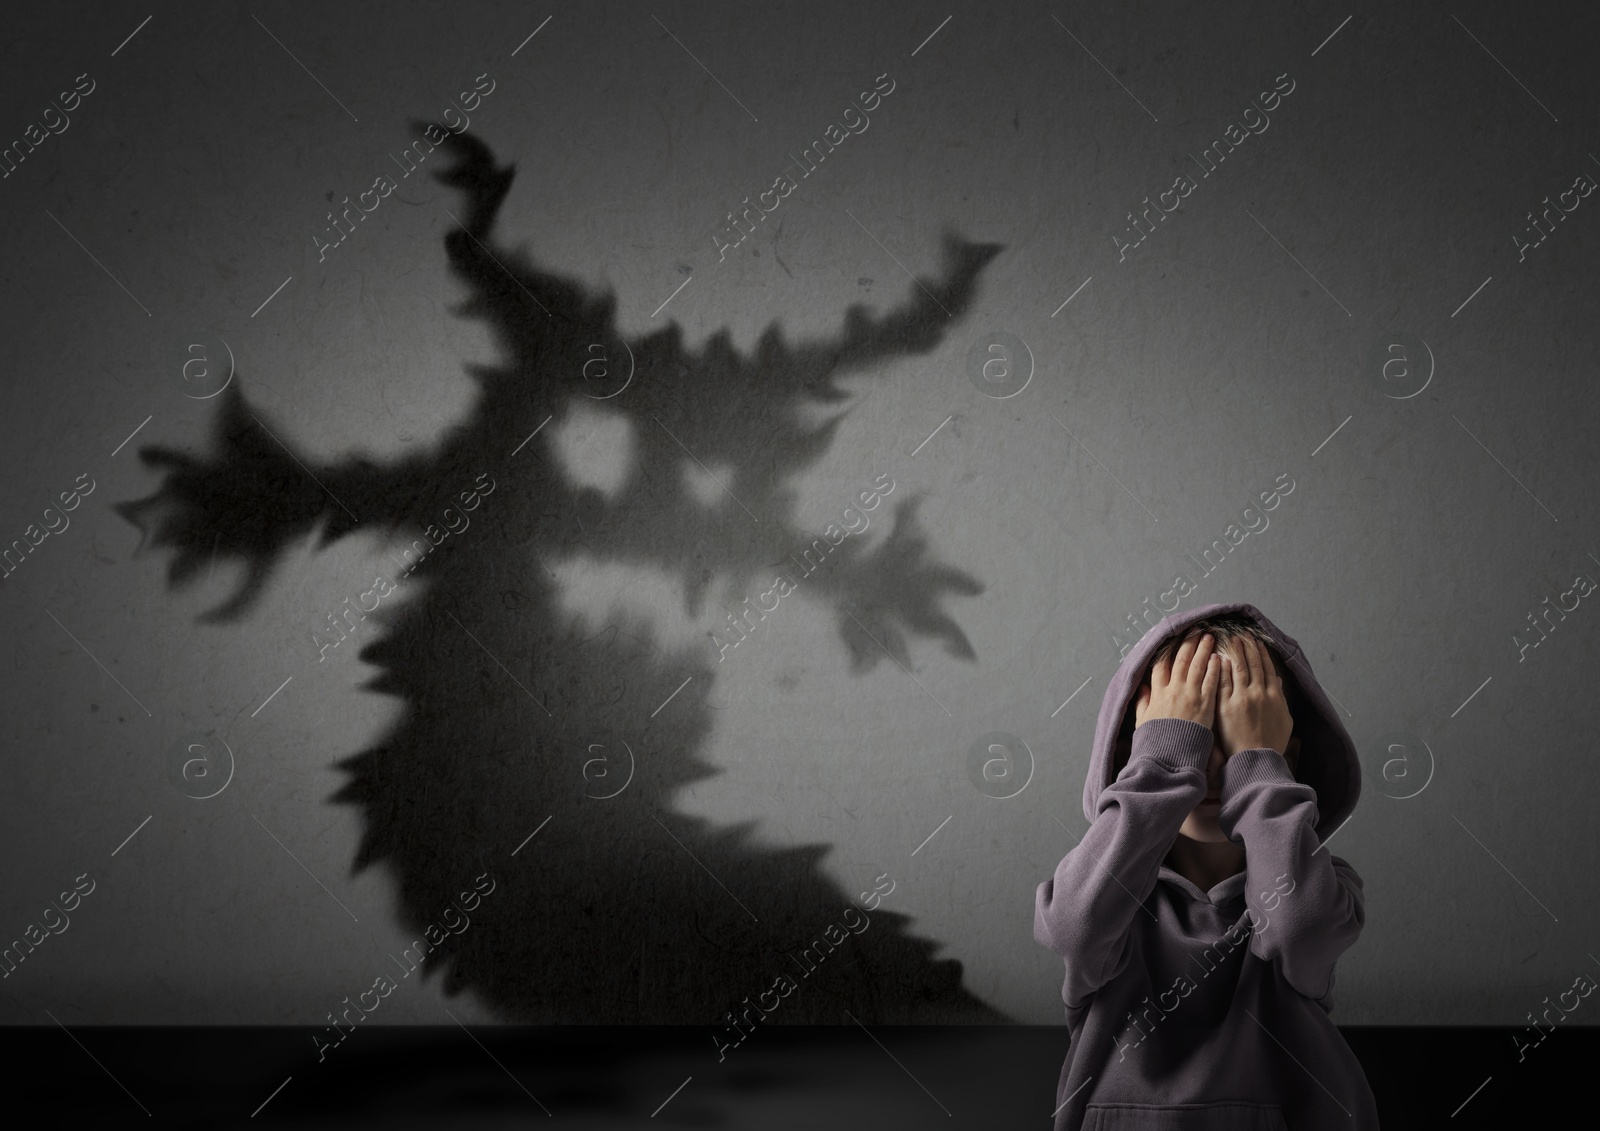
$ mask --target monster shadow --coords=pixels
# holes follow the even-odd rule
[[[405,926],[438,942],[422,969],[443,965],[446,993],[470,987],[507,1020],[531,1023],[719,1025],[786,973],[798,985],[771,1015],[782,1023],[899,1023],[1010,1022],[961,986],[961,965],[907,932],[908,917],[870,901],[835,950],[841,911],[871,896],[844,890],[819,868],[828,845],[777,848],[750,843],[755,820],[724,828],[672,809],[674,792],[719,771],[696,756],[716,718],[705,697],[720,666],[714,647],[659,647],[649,622],[614,614],[599,633],[561,607],[561,586],[545,565],[576,560],[656,568],[681,579],[691,617],[702,611],[713,573],[731,574],[731,593],[760,592],[813,535],[785,522],[795,502],[782,485],[824,453],[843,414],[808,428],[804,410],[850,397],[836,379],[897,355],[930,352],[969,304],[980,269],[1002,249],[945,236],[946,278],[920,282],[905,305],[878,319],[853,305],[836,339],[790,344],[770,325],[750,357],[734,352],[724,329],[698,352],[686,349],[676,323],[624,344],[614,323],[615,300],[546,271],[490,234],[515,173],[478,140],[450,134],[440,148],[456,162],[434,176],[464,194],[464,215],[444,240],[450,263],[471,294],[454,313],[486,319],[503,351],[504,365],[468,367],[481,392],[471,418],[443,434],[429,453],[382,464],[357,458],[321,465],[278,444],[233,384],[221,402],[210,458],[147,445],[141,459],[167,471],[156,493],[118,508],[154,545],[173,547],[168,584],[190,580],[214,551],[245,563],[239,590],[205,619],[236,621],[259,594],[282,552],[320,527],[322,545],[358,530],[420,537],[406,553],[412,597],[372,614],[386,630],[360,656],[381,670],[367,687],[403,699],[405,714],[376,744],[339,765],[351,776],[333,800],[360,807],[366,823],[353,871],[381,862],[391,867]],[[890,534],[869,554],[847,539],[808,580],[790,568],[800,599],[830,603],[857,673],[890,654],[908,667],[907,634],[941,639],[950,654],[975,659],[964,633],[938,606],[943,594],[981,592],[973,578],[929,561],[912,498],[899,500]],[[551,455],[552,427],[513,450],[551,415],[562,418],[583,404],[632,427],[632,461],[615,492],[572,486]],[[730,467],[739,506],[702,502],[685,481],[686,450],[709,467]],[[602,740],[637,756],[629,787],[603,801],[590,749]],[[618,371],[631,353],[635,375],[617,396],[590,392],[602,353]],[[449,908],[485,872],[495,888],[465,916]],[[815,972],[796,960],[809,948]]]

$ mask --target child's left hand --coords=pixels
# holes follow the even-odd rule
[[[1235,665],[1231,656],[1224,654],[1216,715],[1217,737],[1227,759],[1245,749],[1270,748],[1284,754],[1293,729],[1293,722],[1284,694],[1282,680],[1265,650],[1250,636],[1240,636],[1232,642],[1241,662]]]

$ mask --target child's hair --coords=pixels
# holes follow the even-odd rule
[[[1150,666],[1164,658],[1171,660],[1185,641],[1198,638],[1208,632],[1213,635],[1218,649],[1235,638],[1249,636],[1266,647],[1270,654],[1281,662],[1277,644],[1269,632],[1242,612],[1220,614],[1195,621],[1185,628],[1182,634],[1169,637],[1151,657]]]
[[[1233,639],[1248,636],[1264,646],[1270,656],[1281,666],[1282,662],[1277,643],[1268,631],[1243,613],[1235,612],[1206,617],[1191,623],[1183,632],[1164,641],[1152,656],[1141,679],[1147,680],[1156,663],[1163,658],[1171,660],[1185,641],[1198,638],[1209,631],[1213,636],[1217,650]],[[1120,727],[1114,760],[1113,777],[1122,770],[1131,751],[1132,734],[1135,727],[1135,713],[1131,702]],[[1285,672],[1283,680],[1285,698],[1292,719],[1302,718],[1303,698],[1293,676]]]

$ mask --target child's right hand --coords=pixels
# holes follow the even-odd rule
[[[1198,640],[1186,640],[1170,660],[1158,661],[1153,667],[1148,681],[1142,685],[1136,701],[1136,728],[1154,718],[1183,718],[1209,728],[1213,727],[1220,681],[1220,664],[1212,634],[1206,633]]]

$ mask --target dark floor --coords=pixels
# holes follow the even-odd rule
[[[551,1126],[610,1128],[668,1126],[781,1129],[1047,1128],[1067,1034],[1063,1027],[773,1027],[756,1031],[721,1061],[707,1027],[611,1028],[359,1028],[320,1059],[309,1030],[278,1028],[0,1028],[11,1111],[51,1112],[52,1120],[82,1126],[155,1125],[221,1127],[284,1123],[317,1127],[511,1127],[552,1118]],[[1594,1126],[1597,1038],[1593,1028],[1558,1031],[1519,1063],[1510,1030],[1487,1028],[1353,1027],[1341,1030],[1367,1070],[1385,1128],[1511,1126]]]

